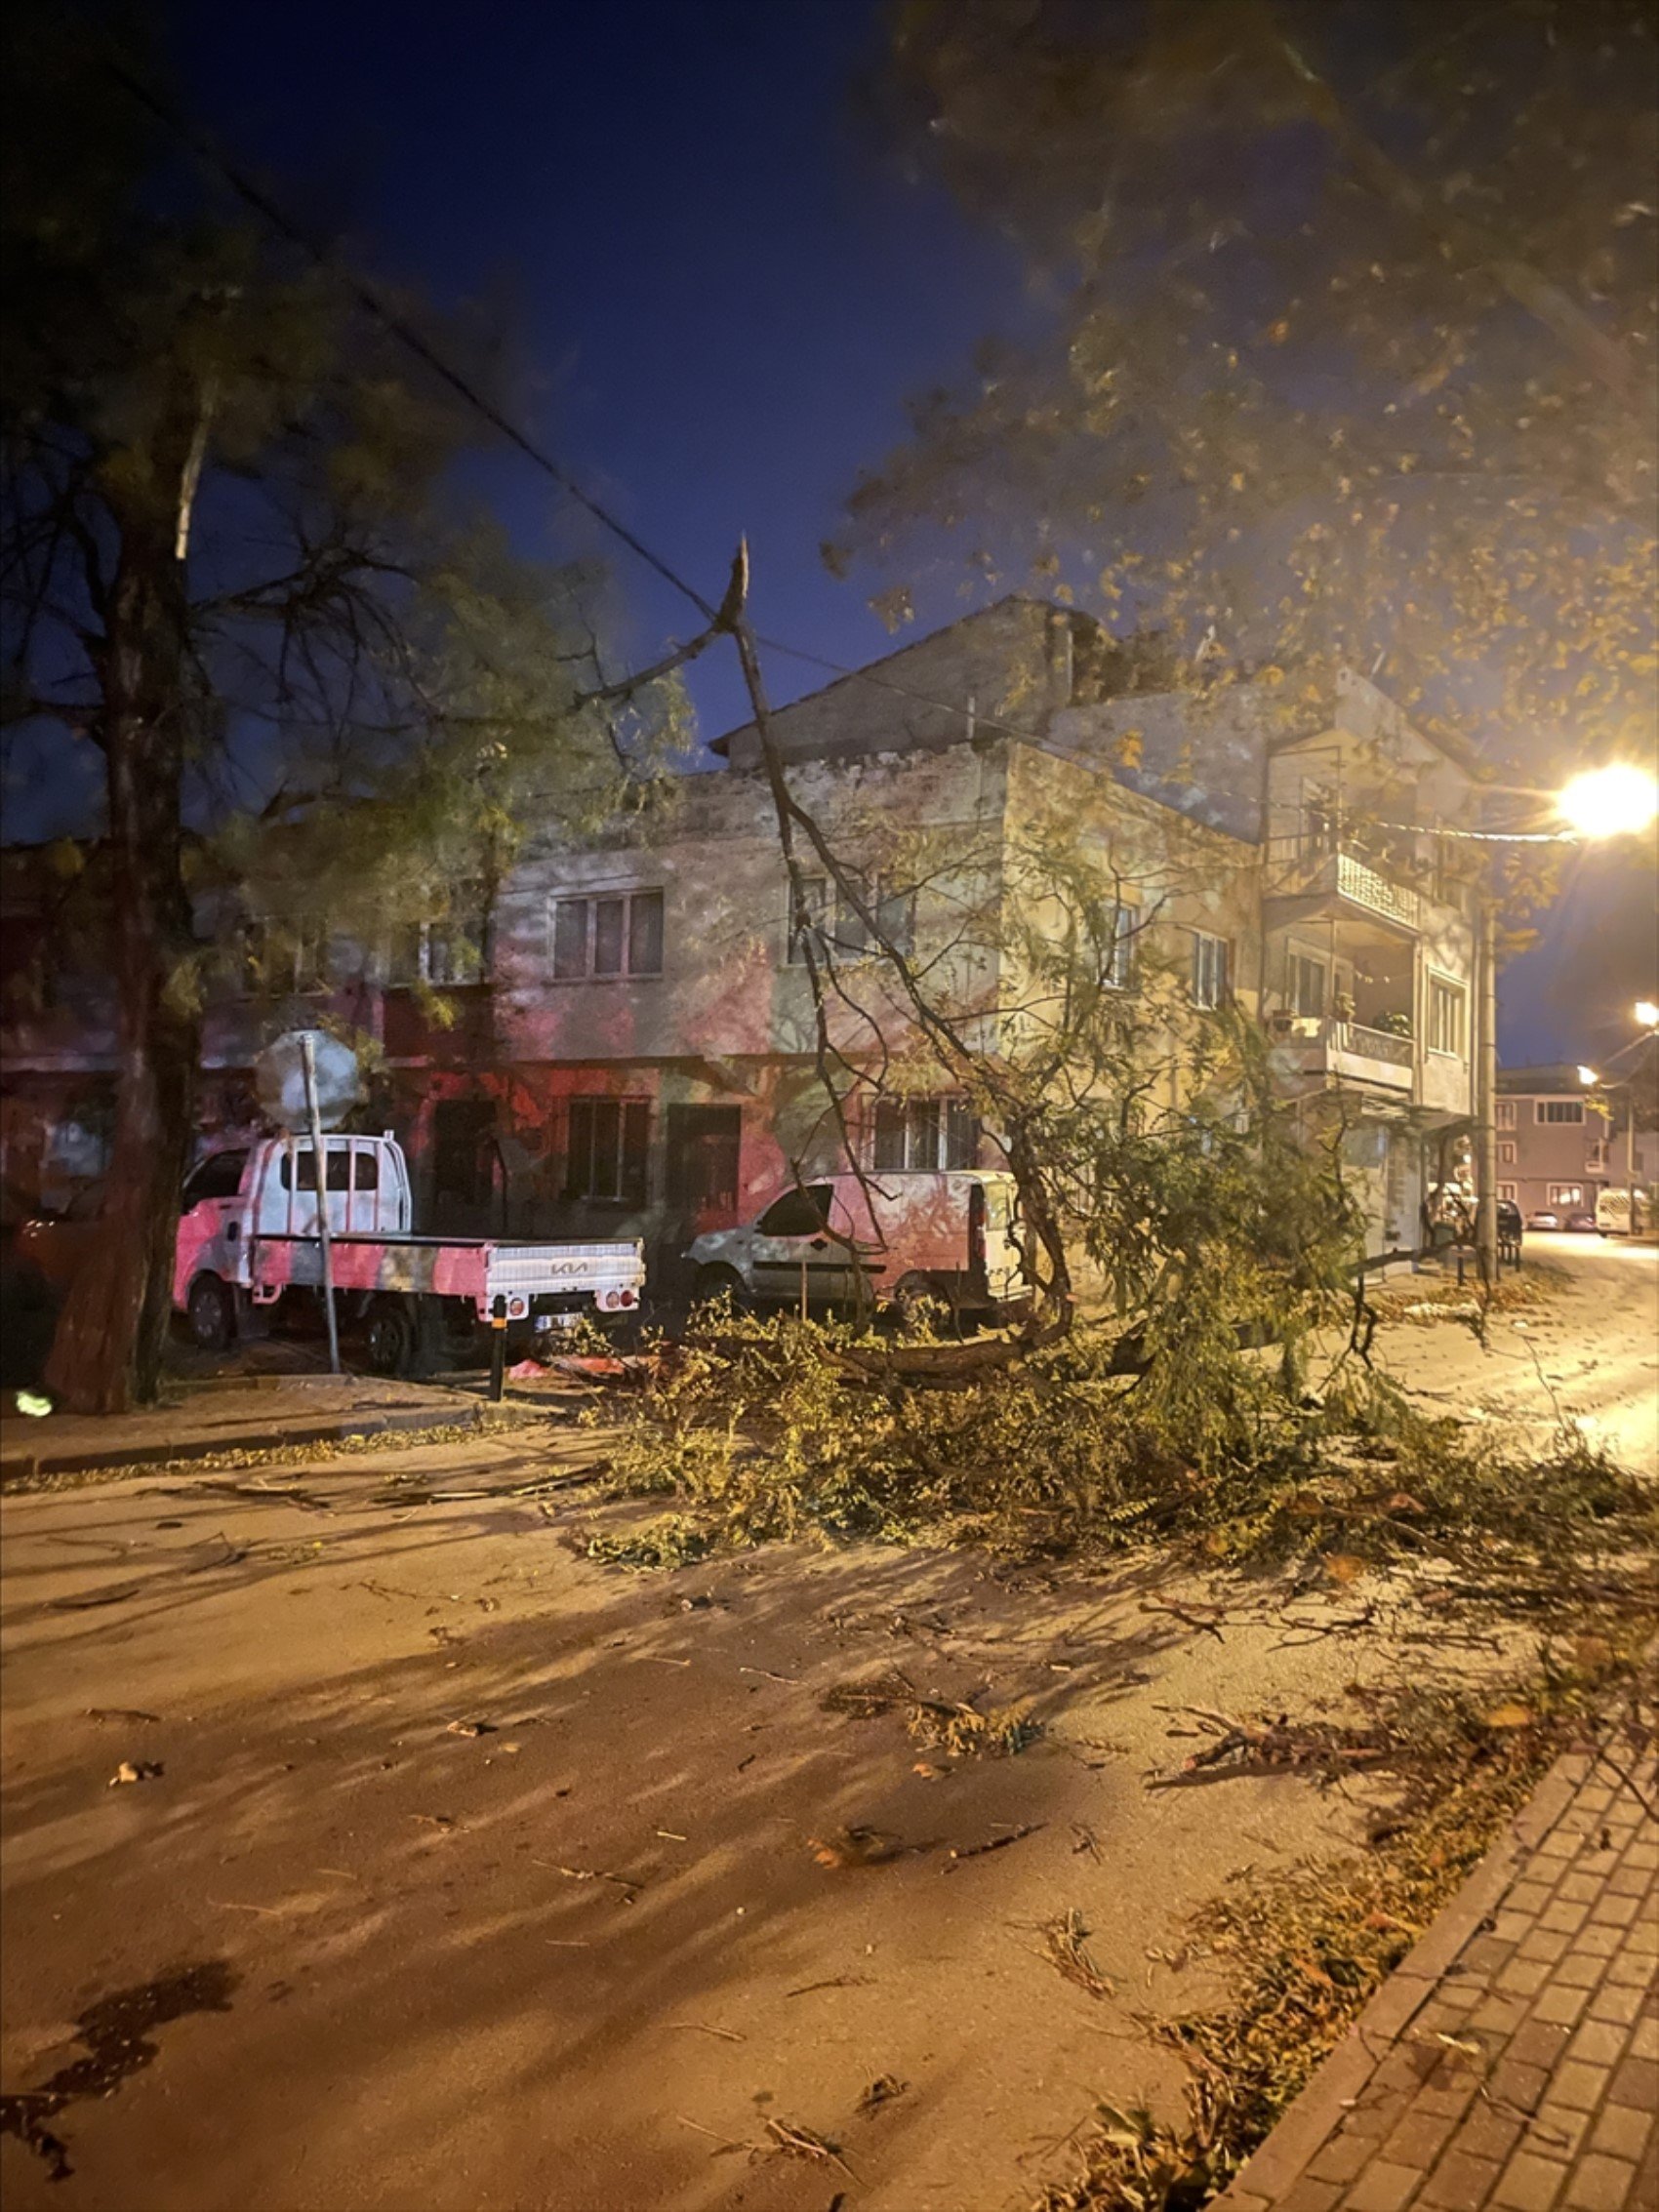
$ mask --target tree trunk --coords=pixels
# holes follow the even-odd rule
[[[182,874],[181,808],[186,714],[184,565],[176,552],[177,503],[151,489],[135,510],[121,513],[121,547],[109,594],[101,660],[111,874],[110,950],[119,1009],[119,1064],[114,1141],[101,1236],[66,1297],[46,1371],[47,1389],[66,1411],[118,1414],[156,1398],[168,1323],[181,1186],[188,1161],[200,1030],[189,903]],[[151,487],[181,481],[182,450],[176,468],[157,467]]]

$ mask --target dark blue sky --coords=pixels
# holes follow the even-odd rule
[[[1025,311],[1014,257],[880,160],[852,123],[851,83],[881,49],[875,0],[702,0],[704,4],[404,6],[298,0],[280,10],[188,7],[177,58],[194,106],[242,156],[261,163],[326,222],[344,219],[373,264],[447,300],[499,293],[536,379],[513,397],[544,441],[682,573],[717,601],[740,532],[751,539],[757,626],[844,663],[872,659],[889,641],[857,585],[832,582],[817,555],[856,472],[903,435],[905,394],[954,374],[991,321],[1011,328]],[[646,646],[697,620],[627,553],[608,547]],[[491,474],[500,505],[533,543],[557,496],[516,461]],[[719,654],[695,670],[695,693],[708,735],[743,718],[733,655]],[[783,662],[767,673],[781,697],[824,679]]]
[[[315,228],[341,228],[372,268],[445,300],[499,298],[526,372],[509,396],[512,409],[585,482],[710,598],[718,598],[739,533],[750,538],[760,629],[846,664],[873,660],[893,642],[866,603],[869,581],[834,582],[818,557],[857,473],[905,434],[905,397],[955,376],[990,328],[1017,335],[1036,314],[1011,252],[880,157],[853,121],[852,84],[882,48],[879,0],[638,0],[607,7],[500,0],[470,10],[420,0],[292,0],[280,9],[180,0],[174,60],[188,103]],[[1551,948],[1511,968],[1503,990],[1506,1059],[1569,1057],[1586,1048],[1550,995]],[[505,457],[485,471],[490,497],[528,548],[555,543],[559,497],[526,463]],[[616,567],[643,656],[696,622],[689,609],[619,547],[595,544]],[[744,718],[734,657],[714,651],[691,672],[706,736]],[[1585,885],[1548,928],[1556,945],[1598,925]],[[824,681],[823,671],[774,658],[767,679],[780,700]],[[917,597],[920,628],[950,618],[961,604],[944,583]]]

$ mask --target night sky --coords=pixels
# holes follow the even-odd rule
[[[715,602],[741,533],[750,538],[757,627],[843,663],[870,661],[891,644],[856,583],[833,583],[818,557],[856,473],[904,434],[903,397],[955,373],[990,322],[1013,329],[1026,309],[1014,256],[960,219],[943,193],[907,185],[856,125],[851,86],[882,49],[874,0],[732,4],[404,6],[298,0],[275,16],[265,8],[188,7],[178,58],[195,106],[241,154],[263,164],[321,224],[341,223],[372,265],[444,300],[501,296],[514,342],[534,371],[511,394],[513,410],[589,487]],[[647,650],[699,619],[625,551],[603,541]],[[557,494],[516,459],[492,473],[492,498],[527,544],[538,545]],[[695,670],[697,703],[708,737],[745,717],[734,654]],[[779,661],[767,677],[780,698],[816,686],[825,673]],[[947,597],[926,613],[946,621],[961,609]]]
[[[313,0],[234,9],[189,0],[180,11],[174,60],[185,99],[236,154],[275,181],[288,205],[316,227],[341,231],[371,269],[448,300],[498,298],[526,370],[509,394],[517,417],[709,598],[717,599],[740,532],[751,541],[757,627],[831,660],[857,665],[892,647],[858,580],[837,583],[818,557],[857,473],[904,435],[906,395],[954,377],[989,328],[1015,335],[1035,314],[1011,251],[961,219],[941,192],[907,181],[859,128],[851,86],[882,44],[876,0],[677,4],[423,6]],[[1570,1058],[1584,1048],[1548,990],[1549,953],[1515,963],[1504,980],[1505,1060]],[[553,490],[525,462],[501,460],[487,469],[487,495],[527,549],[552,549],[571,527]],[[642,656],[696,623],[691,611],[627,553],[609,546]],[[713,652],[694,669],[692,689],[706,738],[745,718],[734,656]],[[826,680],[823,670],[774,657],[766,676],[780,701]],[[963,604],[943,583],[917,595],[918,629],[951,618]],[[1558,919],[1595,928],[1598,903],[1582,886]]]

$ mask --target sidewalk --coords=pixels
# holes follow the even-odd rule
[[[1655,1751],[1614,1743],[1609,1757],[1580,1752],[1564,1757],[1215,2205],[1227,2212],[1648,2212],[1659,2203],[1659,1835]]]
[[[492,1413],[481,1393],[437,1385],[326,1375],[281,1374],[168,1383],[162,1405],[121,1417],[0,1414],[0,1483],[119,1467],[204,1458],[217,1453],[305,1446],[398,1430],[486,1426]]]

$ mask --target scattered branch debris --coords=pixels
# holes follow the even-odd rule
[[[123,1759],[106,1787],[111,1788],[139,1783],[161,1778],[164,1772],[163,1764],[159,1761]]]
[[[831,1830],[824,1837],[808,1837],[808,1845],[818,1865],[836,1870],[882,1864],[922,1847],[904,1844],[900,1839],[882,1831],[864,1827],[841,1827]]]
[[[1201,1707],[1178,1709],[1197,1719],[1214,1740],[1186,1757],[1177,1773],[1153,1776],[1147,1787],[1156,1790],[1205,1785],[1237,1777],[1289,1772],[1313,1773],[1325,1781],[1387,1761],[1397,1749],[1383,1729],[1350,1730],[1323,1723],[1292,1723],[1288,1715],[1251,1722]]]
[[[1651,1662],[1639,1657],[1652,1626],[1612,1617],[1564,1655],[1546,1647],[1539,1674],[1501,1695],[1410,1688],[1390,1694],[1381,1716],[1406,1776],[1406,1798],[1383,1833],[1388,1847],[1335,1862],[1308,1863],[1234,1883],[1194,1918],[1191,1935],[1231,1971],[1233,1993],[1220,2009],[1169,2019],[1142,2018],[1140,2027],[1188,2062],[1188,2114],[1185,2126],[1102,2105],[1075,2181],[1049,2186],[1032,2212],[1185,2212],[1223,2189],[1482,1856],[1503,1821],[1518,1809],[1560,1749],[1589,1732],[1605,1733],[1600,1715],[1615,1682],[1651,1676]]]
[[[1084,1948],[1089,1931],[1080,1912],[1073,1907],[1043,1926],[1044,1949],[1042,1952],[1065,1978],[1096,1998],[1110,1998],[1115,1994],[1115,1986],[1095,1964]]]
[[[949,1872],[957,1865],[1003,1849],[1043,1829],[1047,1824],[1039,1822],[1016,1826],[1001,1834],[974,1844],[951,1847],[944,1871]]]
[[[1019,1711],[983,1712],[971,1703],[921,1697],[903,1674],[897,1672],[831,1687],[821,1701],[822,1709],[867,1719],[902,1710],[910,1733],[919,1743],[957,1758],[976,1753],[1012,1756],[1027,1749],[1041,1733],[1040,1725]]]
[[[811,2130],[768,2116],[765,2123],[767,2131],[779,2151],[786,2154],[835,2165],[857,2184],[859,2179],[834,2145]]]
[[[861,2114],[871,2114],[908,2092],[910,2084],[889,2073],[883,2073],[870,2083],[859,2098],[857,2109]]]

